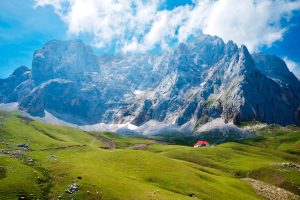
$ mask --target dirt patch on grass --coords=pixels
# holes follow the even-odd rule
[[[45,151],[58,150],[71,149],[78,148],[82,148],[87,146],[85,145],[68,145],[70,146],[65,146],[53,148],[49,148],[36,150],[31,150],[34,151]]]
[[[265,183],[264,182],[249,178],[246,178],[242,180],[244,180],[252,185],[257,193],[258,194],[269,200],[284,200],[282,199],[291,200],[300,200],[300,196],[297,195],[291,192],[281,188]]]
[[[276,186],[287,190],[298,195],[300,195],[300,185],[299,181],[300,175],[296,169],[284,167],[276,164],[276,165],[265,167],[251,172],[247,174],[247,177],[259,180],[265,182],[270,183]]]
[[[127,147],[128,149],[143,150],[147,148],[150,144],[135,144],[135,145]]]
[[[114,141],[102,136],[94,134],[87,132],[86,133],[95,138],[104,144],[106,146],[103,148],[108,149],[115,149],[116,147],[116,145]]]

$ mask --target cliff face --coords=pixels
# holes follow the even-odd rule
[[[67,79],[71,80],[80,81],[84,73],[93,72],[99,71],[99,68],[97,58],[93,53],[91,48],[83,43],[81,40],[65,41],[52,40],[46,44],[43,48],[35,52],[33,57],[32,68],[32,79],[38,84],[57,78]]]
[[[289,71],[284,62],[279,57],[260,54],[250,55],[245,46],[239,47],[231,41],[225,44],[219,37],[202,35],[170,51],[157,55],[123,55],[113,56],[103,55],[99,57],[95,56],[90,48],[79,40],[71,41],[50,41],[42,49],[35,52],[31,70],[25,67],[18,68],[9,78],[0,80],[0,102],[5,103],[18,101],[21,109],[35,116],[43,116],[46,111],[65,121],[81,125],[99,123],[131,123],[140,126],[151,120],[182,126],[188,124],[196,127],[218,118],[222,118],[226,121],[246,121],[257,120],[268,123],[275,123],[283,125],[299,123],[300,85],[299,80]]]

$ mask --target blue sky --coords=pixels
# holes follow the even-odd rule
[[[46,7],[33,10],[33,1],[23,0],[12,0],[8,1],[0,1],[0,6],[1,10],[0,15],[0,77],[6,77],[16,68],[22,65],[31,67],[31,63],[33,52],[41,47],[46,42],[54,38],[62,39],[66,39],[66,27],[59,17],[53,13],[53,9],[50,7]]]
[[[300,13],[297,1],[287,7],[287,0],[278,0],[274,2],[252,4],[250,0],[246,0],[236,6],[234,2],[238,0],[220,0],[216,4],[205,0],[172,0],[162,1],[156,0],[142,1],[133,8],[129,6],[136,3],[126,5],[128,1],[121,0],[117,6],[112,0],[102,8],[103,0],[76,0],[74,4],[64,5],[61,0],[10,0],[8,1],[0,1],[0,78],[6,77],[16,68],[22,65],[30,67],[33,53],[51,39],[64,39],[80,38],[91,45],[96,52],[105,52],[107,49],[126,52],[135,51],[148,51],[158,46],[168,48],[170,41],[183,42],[191,35],[196,35],[202,32],[220,36],[225,40],[232,39],[239,44],[244,43],[253,51],[261,51],[278,55],[286,60],[295,73],[300,74],[300,39]],[[239,14],[244,12],[245,8],[248,14],[244,18]],[[86,14],[76,7],[87,9]],[[104,23],[105,19],[112,23]],[[253,16],[253,21],[249,20]]]

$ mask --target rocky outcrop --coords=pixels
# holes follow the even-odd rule
[[[6,103],[15,102],[21,99],[33,89],[34,85],[33,81],[31,79],[31,70],[24,66],[17,68],[8,78],[4,79],[0,79],[0,102],[2,103]]]
[[[254,179],[248,178],[243,179],[250,184],[252,185],[256,192],[258,194],[266,199],[271,200],[281,200],[285,199],[294,200],[299,200],[300,198],[300,196],[297,195],[293,193],[282,188],[277,187]]]
[[[83,43],[81,40],[61,41],[56,40],[52,40],[46,44],[43,48],[35,52],[33,56],[32,69],[32,78],[36,84],[40,84],[48,81],[52,79],[59,78],[77,81],[81,80],[85,73],[92,72],[99,72],[99,65],[96,57],[93,53],[91,48]]]

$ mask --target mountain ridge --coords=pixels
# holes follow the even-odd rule
[[[202,35],[184,44],[158,55],[148,55],[96,56],[89,47],[79,40],[67,41],[52,40],[41,49],[34,53],[32,69],[18,68],[9,78],[0,80],[0,103],[18,102],[20,109],[34,116],[43,117],[46,111],[58,118],[67,122],[79,125],[85,125],[101,123],[114,124],[124,124],[128,123],[141,126],[153,120],[167,124],[181,126],[190,126],[194,131],[199,126],[220,117],[226,122],[234,122],[258,120],[267,123],[275,123],[283,125],[294,124],[299,125],[300,113],[299,107],[300,97],[300,82],[288,69],[284,61],[277,57],[260,53],[250,54],[244,44],[240,48],[232,41],[225,43],[222,39],[215,36]]]

